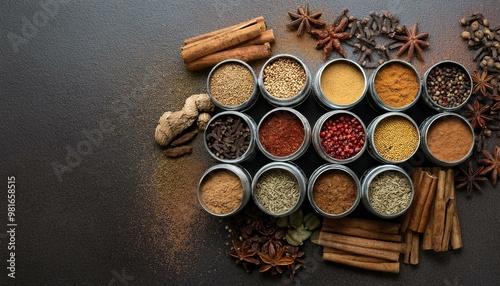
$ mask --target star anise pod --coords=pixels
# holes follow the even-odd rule
[[[349,22],[349,18],[343,18],[338,25],[332,24],[326,26],[326,30],[312,30],[310,34],[315,38],[319,40],[316,43],[316,49],[323,49],[323,60],[326,60],[332,53],[335,48],[345,59],[347,55],[340,42],[348,39],[352,36],[349,32],[344,32]]]
[[[486,158],[478,160],[478,163],[485,166],[481,173],[481,175],[485,175],[491,172],[491,181],[494,186],[496,186],[497,180],[500,176],[500,146],[495,146],[494,150],[493,155],[486,150],[481,151]]]
[[[404,45],[401,46],[396,55],[399,58],[406,50],[408,55],[408,62],[411,61],[415,53],[418,59],[422,61],[425,61],[423,53],[423,49],[424,49],[430,46],[430,43],[424,40],[430,35],[426,32],[417,34],[418,27],[418,23],[415,23],[410,31],[407,26],[403,26],[404,31],[404,35],[395,35],[394,38],[404,42]]]
[[[279,245],[280,244],[270,243],[268,250],[268,253],[261,252],[257,253],[264,264],[260,267],[259,272],[265,272],[271,269],[271,274],[281,273],[285,270],[281,266],[287,266],[293,263],[294,259],[285,255],[285,248]]]
[[[252,240],[246,240],[242,243],[237,240],[232,240],[233,247],[230,252],[229,255],[233,257],[237,258],[236,263],[238,264],[242,264],[247,272],[249,272],[248,264],[251,263],[256,265],[260,265],[260,261],[254,255],[260,251],[256,248],[252,246]]]
[[[300,267],[304,267],[306,261],[302,260],[303,255],[304,257],[304,252],[299,250],[299,247],[288,245],[284,245],[285,251],[285,255],[294,259],[294,263],[293,263],[287,266],[290,272],[290,276],[292,280],[293,279],[295,275],[296,269],[297,271]]]
[[[462,176],[458,176],[456,180],[458,183],[456,186],[457,189],[460,189],[466,187],[466,192],[467,196],[471,196],[472,190],[476,189],[476,190],[480,191],[481,189],[478,183],[478,181],[485,181],[488,179],[482,176],[481,177],[482,170],[483,172],[484,167],[480,167],[475,170],[474,170],[472,165],[472,161],[469,161],[468,167],[468,171],[461,168],[459,168],[459,172],[463,175]]]
[[[490,82],[493,78],[493,76],[488,74],[487,70],[482,70],[484,71],[480,74],[476,69],[475,71],[474,69],[472,78],[474,85],[473,89],[473,93],[478,93],[476,92],[480,91],[484,97],[487,93],[487,89],[492,89],[493,87],[490,83]]]
[[[494,112],[498,112],[496,111],[500,110],[500,96],[498,95],[492,94],[491,97],[493,103],[490,109],[490,111]]]
[[[323,13],[317,12],[310,15],[309,9],[309,5],[305,4],[304,8],[299,6],[296,13],[288,12],[292,22],[288,23],[287,27],[292,30],[297,30],[297,36],[301,36],[303,33],[305,31],[310,34],[312,29],[312,27],[317,28],[322,28],[325,24],[325,22],[319,19]]]
[[[476,99],[473,104],[474,105],[468,104],[466,106],[467,109],[464,111],[464,115],[468,118],[467,119],[471,124],[474,129],[484,128],[486,126],[486,122],[492,120],[492,117],[488,115],[489,109],[490,111],[490,106],[486,104],[484,105],[480,104],[478,100]]]

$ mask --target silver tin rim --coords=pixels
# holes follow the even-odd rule
[[[260,168],[254,176],[252,183],[252,198],[257,207],[262,211],[267,214],[276,217],[281,217],[289,215],[294,212],[298,210],[301,206],[306,197],[307,183],[307,179],[304,172],[295,164],[291,162],[272,162],[267,164]],[[299,196],[295,205],[288,210],[282,213],[273,213],[264,207],[257,198],[255,194],[258,181],[260,176],[271,169],[281,169],[285,170],[289,172],[296,178],[299,188]]]
[[[368,90],[368,79],[364,70],[358,63],[349,59],[338,58],[331,60],[323,65],[318,71],[315,78],[313,86],[314,90],[315,97],[319,104],[323,107],[327,109],[350,109],[357,105],[358,103],[362,101],[366,94]],[[321,87],[321,78],[324,71],[327,67],[331,65],[340,62],[344,62],[352,65],[358,69],[362,73],[364,80],[364,87],[363,91],[358,99],[353,102],[349,104],[337,104],[333,102],[326,98]]]
[[[310,142],[311,132],[311,128],[308,120],[298,111],[292,108],[286,107],[278,107],[273,109],[264,115],[258,124],[257,129],[256,139],[257,145],[260,151],[267,157],[275,161],[287,161],[294,160],[298,158],[304,154],[309,146]],[[278,112],[287,112],[291,113],[297,117],[302,122],[304,130],[304,138],[302,143],[300,147],[293,153],[287,156],[276,156],[268,152],[261,143],[260,138],[260,130],[261,126],[265,120],[269,116]]]
[[[432,66],[425,72],[423,77],[422,82],[423,95],[422,95],[425,105],[432,109],[433,111],[442,112],[451,112],[456,111],[460,109],[465,106],[472,95],[473,85],[472,77],[466,68],[461,64],[457,62],[449,60],[444,60],[446,61],[441,61],[437,63]],[[427,78],[429,74],[432,70],[440,65],[445,65],[447,64],[456,65],[468,76],[470,84],[470,89],[466,98],[459,106],[450,108],[448,107],[444,107],[440,105],[433,100],[431,98],[427,90]]]
[[[206,85],[207,87],[207,92],[209,96],[212,100],[214,104],[218,107],[223,110],[232,111],[243,111],[247,110],[253,106],[256,101],[258,97],[258,80],[256,75],[253,69],[245,62],[241,60],[235,59],[228,59],[220,62],[215,66],[211,70],[208,76]],[[229,63],[234,63],[239,64],[247,68],[251,73],[254,80],[254,88],[252,93],[250,97],[244,102],[239,105],[233,106],[223,104],[217,100],[215,98],[212,94],[210,90],[210,81],[214,72],[221,66]]]
[[[361,118],[354,113],[350,111],[346,110],[334,110],[326,113],[319,118],[316,122],[313,128],[312,133],[312,140],[313,146],[319,156],[325,160],[330,163],[341,164],[345,164],[350,163],[361,157],[367,148],[367,129]],[[327,154],[321,144],[320,134],[321,128],[327,120],[339,114],[347,114],[354,117],[359,121],[363,128],[365,135],[365,141],[361,150],[355,155],[349,158],[341,160],[334,158]]]
[[[246,169],[238,165],[230,164],[218,164],[207,169],[203,174],[198,184],[197,192],[197,196],[199,203],[203,209],[212,215],[219,217],[225,217],[230,216],[235,214],[245,207],[245,205],[249,202],[251,195],[251,176]],[[235,209],[229,213],[221,214],[215,213],[211,211],[203,204],[200,193],[202,184],[206,177],[216,170],[226,170],[231,172],[235,174],[240,180],[242,184],[242,190],[243,194],[242,199],[239,206]]]
[[[400,167],[395,165],[381,165],[372,168],[366,171],[363,175],[361,179],[361,185],[362,195],[361,200],[365,208],[373,214],[381,218],[388,219],[395,218],[402,215],[409,209],[412,204],[414,197],[415,192],[413,183],[409,174]],[[369,199],[369,187],[373,179],[380,174],[387,171],[396,171],[402,173],[408,180],[410,184],[411,190],[411,195],[410,200],[408,204],[401,212],[393,214],[384,214],[379,212],[373,208]]]
[[[414,105],[415,105],[422,93],[421,78],[418,72],[415,67],[411,64],[405,61],[397,59],[393,59],[388,61],[387,61],[382,64],[376,68],[369,78],[369,90],[370,96],[368,96],[369,102],[373,108],[377,110],[387,112],[396,111],[401,112],[405,111],[409,109]],[[392,107],[385,104],[379,97],[376,91],[375,86],[375,78],[378,72],[383,68],[388,65],[398,63],[403,65],[409,68],[414,72],[417,77],[418,83],[418,92],[415,98],[412,102],[405,106],[401,107]]]
[[[272,105],[278,107],[294,107],[300,104],[306,100],[310,92],[312,79],[311,78],[311,73],[309,69],[302,60],[290,54],[280,54],[272,57],[265,62],[261,69],[259,73],[258,79],[258,83],[259,89],[264,98]],[[269,93],[266,89],[264,85],[263,78],[264,69],[270,64],[275,61],[282,58],[285,58],[294,60],[300,64],[304,70],[306,75],[306,81],[303,87],[297,94],[290,98],[281,99],[274,96]]]
[[[368,152],[373,158],[382,163],[387,164],[399,164],[404,162],[411,158],[418,150],[420,146],[421,136],[419,127],[413,119],[408,115],[404,113],[400,112],[388,112],[378,116],[368,125],[366,138],[368,142]],[[375,130],[379,123],[384,119],[388,118],[393,116],[398,116],[403,117],[411,122],[415,128],[418,136],[417,145],[415,149],[412,154],[408,157],[402,160],[398,161],[392,161],[387,159],[381,155],[375,146],[374,140],[374,136]]]
[[[341,218],[346,216],[353,212],[359,204],[361,197],[361,184],[359,179],[355,173],[351,169],[346,166],[338,164],[324,164],[316,169],[311,175],[308,182],[308,186],[307,193],[309,202],[316,212],[325,217],[330,218]],[[348,174],[352,177],[355,182],[357,190],[356,191],[356,198],[352,206],[346,211],[342,213],[336,214],[327,213],[318,207],[314,199],[314,188],[316,181],[321,175],[330,170],[337,170],[342,171]]]
[[[240,163],[248,159],[252,155],[254,154],[255,150],[256,124],[254,120],[249,116],[244,113],[237,111],[224,111],[217,114],[211,118],[207,124],[207,128],[204,131],[204,144],[205,148],[210,155],[215,159],[220,162],[227,163]],[[210,149],[207,142],[206,138],[209,133],[209,127],[213,121],[218,119],[229,115],[236,116],[244,120],[250,129],[250,140],[249,145],[245,153],[243,153],[240,157],[233,159],[222,159],[216,156]]]
[[[443,112],[431,116],[424,120],[420,126],[421,139],[420,148],[424,153],[429,160],[435,164],[441,166],[446,167],[450,167],[458,165],[464,162],[472,155],[474,148],[475,137],[474,130],[468,120],[467,120],[462,116],[458,114],[451,112]],[[443,161],[435,157],[431,152],[428,146],[427,137],[428,132],[433,123],[437,120],[447,116],[455,117],[459,119],[468,126],[470,131],[472,135],[472,143],[470,148],[467,154],[463,158],[456,161],[449,162],[447,161]]]

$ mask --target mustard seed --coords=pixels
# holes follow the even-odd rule
[[[391,161],[396,162],[402,161],[408,159],[415,151],[418,147],[419,137],[417,129],[412,122],[405,118],[400,116],[392,116],[381,120],[375,128],[373,138],[374,136],[374,145],[379,154],[384,158]]]

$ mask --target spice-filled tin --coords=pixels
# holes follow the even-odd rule
[[[405,213],[409,208],[413,200],[414,194],[414,187],[410,177],[403,169],[395,165],[380,165],[365,171],[361,179],[361,200],[366,209],[380,218],[389,219],[397,217]]]
[[[417,124],[411,117],[404,113],[400,112],[389,112],[378,116],[369,124],[367,130],[368,152],[373,158],[384,164],[396,164],[403,163],[414,155],[418,150],[420,143],[420,132]]]
[[[236,111],[224,111],[217,114],[210,119],[204,132],[204,141],[205,147],[209,154],[217,160],[224,163],[240,163],[250,158],[255,152],[256,123],[251,117],[244,113]]]
[[[452,112],[443,112],[435,115],[431,116],[424,120],[420,126],[421,140],[420,148],[429,160],[435,164],[442,166],[454,166],[460,164],[468,159],[473,152],[475,135],[471,124],[462,116]]]
[[[288,107],[278,107],[265,114],[257,126],[257,145],[263,154],[274,161],[288,161],[297,159],[306,151],[310,143],[311,131],[310,125],[306,117],[296,110]]]
[[[369,79],[369,91],[368,102],[375,110],[383,112],[397,111],[402,112],[412,107],[417,102],[421,92],[420,76],[414,66],[407,62],[400,60],[394,59],[386,62],[379,66],[372,74]]]
[[[306,196],[307,183],[307,179],[303,171],[296,165],[290,162],[271,162],[260,168],[255,175],[252,184],[252,197],[257,207],[267,214],[272,216],[279,217],[286,216],[294,212],[300,208]]]
[[[224,110],[244,111],[250,108],[256,101],[258,97],[258,90],[257,77],[251,67],[243,61],[235,59],[228,59],[221,62],[212,68],[207,79],[207,90],[208,94],[216,106]]]
[[[265,62],[259,74],[258,83],[260,91],[265,99],[272,105],[280,107],[295,107],[304,101],[308,96],[310,92],[312,83],[311,74],[307,66],[298,58],[289,54],[280,54],[272,57]]]
[[[450,111],[456,111],[463,107],[471,96],[473,84],[471,75],[463,65],[453,61],[441,61],[429,68],[424,74],[422,83],[423,89],[423,93],[422,97],[426,106],[435,112]]]
[[[343,165],[335,164],[324,164],[316,169],[309,178],[307,193],[309,201],[316,212],[325,217],[332,218],[340,218],[348,215],[359,205],[361,194],[361,187],[359,179],[351,169]]]
[[[350,109],[363,100],[368,88],[367,77],[362,67],[357,63],[348,59],[335,59],[326,63],[320,68],[315,77],[313,85],[314,93],[317,102],[323,107],[327,109]]]
[[[233,164],[218,164],[207,169],[202,176],[199,182],[197,192],[197,197],[200,204],[207,212],[215,216],[224,217],[233,215],[243,209],[250,199],[251,195],[251,176],[243,167]]]
[[[345,110],[334,110],[326,113],[317,120],[312,131],[312,140],[313,146],[319,156],[330,163],[344,164],[352,162],[359,158],[367,148],[366,137],[366,128],[360,117],[352,112]]]

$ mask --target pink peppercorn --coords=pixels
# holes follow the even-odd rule
[[[365,132],[362,125],[358,119],[350,115],[346,114],[340,116],[328,119],[321,128],[320,133],[320,141],[322,146],[327,154],[332,157],[340,160],[347,159],[356,155],[361,151],[365,142]]]

